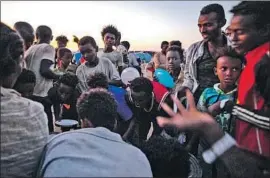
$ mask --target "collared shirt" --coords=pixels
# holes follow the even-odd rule
[[[205,89],[200,97],[199,101],[197,105],[197,108],[202,111],[207,112],[209,107],[217,102],[222,100],[227,99],[234,101],[236,101],[236,96],[237,88],[236,88],[231,91],[226,93],[219,88],[220,84],[221,83],[217,83],[211,88],[207,88]],[[235,124],[231,123],[231,114],[227,112],[222,112],[215,117],[216,120],[219,124],[223,131],[226,131],[232,134],[234,129],[233,130],[234,125]]]
[[[48,129],[48,122],[47,117],[41,104],[28,99],[23,97],[17,92],[14,90],[1,87],[1,177],[32,177],[38,162],[40,156],[46,143],[49,134]]]
[[[197,80],[199,83],[200,84],[196,91],[194,96],[198,98],[199,98],[202,93],[204,90],[205,89],[213,86],[214,84],[219,83],[219,80],[217,76],[215,75],[214,74],[214,67],[216,67],[217,60],[212,57],[208,49],[208,46],[206,42],[204,45],[204,53],[200,60],[196,61],[197,71]]]
[[[123,141],[120,135],[116,133],[114,133],[103,127],[99,127],[95,128],[88,128],[66,132],[55,136],[50,139],[47,145],[44,155],[44,160],[40,170],[38,171],[41,177],[152,177],[151,167],[145,155],[137,148]]]
[[[202,57],[205,53],[205,43],[207,43],[203,40],[202,40],[191,45],[188,49],[186,53],[186,57],[185,62],[186,62],[184,72],[184,81],[182,85],[180,86],[181,85],[176,86],[177,91],[181,86],[183,86],[188,87],[194,94],[200,84],[197,77],[197,64],[196,64],[199,59],[200,61]],[[225,35],[224,37],[227,41],[227,45],[229,46],[229,39],[228,41]],[[214,76],[214,71],[213,74]]]

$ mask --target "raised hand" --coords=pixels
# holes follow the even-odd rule
[[[175,113],[168,105],[164,103],[163,102],[162,107],[171,117],[172,118],[158,117],[157,118],[158,123],[161,127],[168,126],[173,126],[179,129],[180,130],[189,130],[201,132],[206,126],[215,124],[215,122],[212,117],[208,114],[207,113],[199,112],[196,108],[194,100],[192,93],[188,90],[186,90],[186,94],[187,100],[189,107],[188,109],[184,108],[184,107],[179,100],[172,96],[171,97],[177,106],[179,111],[178,113]]]

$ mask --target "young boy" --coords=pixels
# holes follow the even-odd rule
[[[237,81],[240,75],[244,61],[244,57],[239,55],[232,50],[228,50],[218,57],[216,66],[214,69],[215,75],[217,75],[219,79],[220,83],[215,84],[212,88],[206,88],[201,95],[198,103],[197,108],[202,111],[208,112],[215,117],[216,120],[219,124],[222,129],[230,134],[234,135],[233,131],[234,129],[234,124],[231,118],[231,113],[224,111],[222,112],[220,109],[220,102],[223,100],[230,100],[236,103],[237,85]],[[203,177],[211,178],[214,177],[213,171],[216,168],[211,165],[205,163],[201,158],[202,150],[206,149],[207,145],[206,141],[201,139],[198,151],[198,157],[200,161],[203,171]]]
[[[48,93],[48,97],[52,103],[54,109],[55,119],[55,120],[68,119],[79,121],[78,116],[77,110],[76,106],[77,100],[80,95],[76,87],[78,83],[78,79],[76,75],[68,72],[61,76],[58,82],[57,81],[57,85],[51,88]]]
[[[40,103],[43,105],[45,113],[46,113],[48,119],[48,123],[49,131],[52,132],[53,132],[53,118],[51,108],[52,105],[51,102],[48,97],[42,97],[34,95],[33,94],[34,88],[36,84],[36,78],[35,73],[30,70],[24,69],[23,69],[14,86],[13,89],[20,93],[23,97],[27,98]]]
[[[233,51],[228,50],[218,57],[216,67],[214,68],[215,76],[216,74],[221,82],[216,84],[211,88],[206,88],[201,95],[197,106],[199,110],[211,113],[216,119],[224,131],[232,133],[232,129],[230,121],[230,114],[225,112],[220,112],[219,108],[220,104],[220,101],[225,100],[225,99],[234,101],[236,100],[237,82],[241,72],[243,63],[245,58],[237,54]]]
[[[61,72],[65,72],[70,64],[73,56],[71,51],[69,49],[65,48],[59,48],[57,52],[57,71]]]

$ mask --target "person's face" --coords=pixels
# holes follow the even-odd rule
[[[166,53],[166,51],[169,45],[167,44],[163,44],[161,48],[163,53]]]
[[[103,38],[105,46],[110,48],[114,47],[112,46],[115,45],[116,39],[115,35],[110,33],[106,33],[104,36],[104,40]]]
[[[249,51],[258,45],[258,44],[261,39],[259,32],[254,25],[254,21],[250,15],[234,15],[231,20],[231,23],[229,29],[229,38],[235,51],[240,54],[243,54]]]
[[[62,58],[62,65],[67,66],[69,65],[71,61],[73,56],[72,57],[72,53],[68,52],[66,52]]]
[[[215,72],[218,77],[223,88],[230,88],[230,87],[235,85],[240,75],[242,69],[242,65],[240,60],[239,59],[235,59],[227,56],[222,56],[224,57],[220,57],[217,61],[217,65],[216,70]]]
[[[181,61],[179,52],[175,51],[168,51],[166,55],[167,60],[169,64],[168,66],[168,70],[169,72],[173,71],[178,68],[180,68],[180,65]]]
[[[201,15],[199,16],[198,23],[199,30],[204,40],[209,41],[215,40],[218,36],[221,30],[220,26],[219,26],[217,13],[213,12],[210,12],[212,13]]]
[[[73,88],[62,83],[61,82],[58,88],[58,93],[60,98],[62,102],[66,103],[67,102],[71,99],[71,97],[73,94],[74,90]]]
[[[131,91],[131,96],[136,106],[140,106],[138,107],[143,108],[147,107],[147,104],[151,101],[152,97],[151,93],[150,95],[143,91],[139,92],[134,92],[132,89]]]
[[[34,87],[35,87],[35,83],[27,83],[23,84],[18,84],[16,88],[17,91],[24,97],[28,98],[33,95]]]
[[[95,47],[93,47],[89,42],[88,44],[82,45],[79,46],[79,49],[81,53],[85,60],[91,64],[92,63],[96,61],[96,51]]]
[[[58,48],[62,48],[67,46],[67,43],[61,41],[57,41],[57,44]]]

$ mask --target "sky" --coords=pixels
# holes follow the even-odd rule
[[[228,25],[232,15],[229,10],[240,1],[1,1],[1,21],[11,26],[18,21],[24,21],[29,22],[35,29],[40,25],[47,25],[52,28],[54,37],[61,35],[66,35],[72,42],[72,34],[80,37],[87,35],[94,37],[100,47],[104,47],[100,32],[105,25],[111,24],[115,25],[122,34],[122,40],[126,40],[130,42],[131,46],[131,50],[150,50],[159,51],[161,42],[163,41],[180,40],[184,48],[188,48],[193,43],[202,39],[197,26],[198,19],[200,10],[206,5],[213,3],[219,3],[224,7],[227,23],[224,28]],[[70,44],[73,48],[75,44]]]

